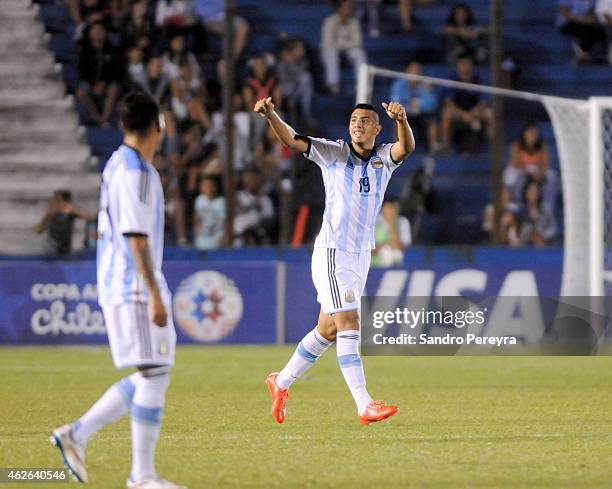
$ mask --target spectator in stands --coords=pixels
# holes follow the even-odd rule
[[[171,100],[172,112],[178,123],[185,128],[195,123],[200,125],[203,131],[210,129],[212,125],[205,107],[205,95],[204,86],[200,78],[193,73],[192,66],[188,59],[184,58],[180,65],[178,77],[171,80],[170,84],[172,95]]]
[[[224,106],[223,100],[226,75],[226,66],[224,60],[219,60],[216,66],[216,77],[210,77],[207,79],[208,107],[210,112],[222,111]],[[236,111],[244,111],[242,90],[243,92],[243,82],[236,73],[234,88],[233,102]]]
[[[252,107],[257,99],[272,97],[276,101],[282,101],[282,93],[278,82],[278,78],[271,68],[271,63],[265,54],[260,54],[250,59],[248,63],[249,69],[249,74],[245,80],[243,88],[243,103],[245,107]]]
[[[605,34],[602,28],[597,22],[595,14],[595,0],[559,0],[560,10],[558,23],[561,32],[565,35],[575,38],[575,41],[572,46],[575,54],[575,61],[578,63],[587,63],[593,60],[594,48],[600,43],[605,44]]]
[[[180,66],[183,61],[187,60],[191,67],[192,73],[196,78],[200,78],[202,74],[200,66],[194,54],[188,50],[185,44],[185,37],[179,33],[171,37],[169,45],[169,49],[163,56],[163,69],[170,79],[175,79],[179,77]]]
[[[596,13],[599,21],[603,28],[606,35],[607,45],[607,53],[608,63],[612,65],[612,0],[597,0],[596,9]]]
[[[492,113],[487,100],[481,93],[459,89],[451,89],[446,94],[442,115],[441,129],[443,150],[450,153],[451,143],[456,129],[467,130],[477,134],[481,132],[484,124],[489,138],[492,127]],[[479,77],[475,72],[472,58],[463,54],[456,62],[456,75],[452,78],[456,81],[476,84],[480,83]]]
[[[433,185],[436,162],[432,157],[426,156],[422,160],[417,168],[409,175],[405,178],[399,201],[400,205],[399,211],[400,215],[404,216],[409,220],[410,224],[411,234],[414,240],[418,236],[421,229],[421,223],[425,213],[434,214],[440,210],[441,200]]]
[[[414,80],[410,81],[403,79],[396,79],[391,87],[389,99],[399,102],[405,107],[412,126],[417,128],[426,138],[429,152],[438,152],[440,148],[439,137],[439,104],[438,97],[431,85]],[[420,62],[416,61],[412,61],[407,66],[405,72],[410,75],[422,75],[422,66]]]
[[[271,62],[265,54],[261,54],[254,57],[249,60],[249,74],[245,80],[242,92],[244,107],[253,107],[256,101],[262,98],[271,97],[279,107],[282,103],[282,92],[276,75],[271,68]],[[249,110],[253,128],[252,139],[253,137],[253,148],[263,138],[267,125],[266,120]]]
[[[143,59],[144,57],[142,49],[135,45],[131,45],[127,51],[127,72],[130,82],[140,86],[144,85],[147,75],[145,64]]]
[[[197,250],[207,250],[219,248],[222,244],[224,236],[224,229],[226,214],[225,199],[220,193],[220,184],[218,179],[210,175],[205,175],[201,177],[198,187],[200,192],[194,203],[193,228],[194,230],[194,245]]]
[[[404,252],[411,243],[411,235],[410,222],[406,217],[399,215],[399,204],[396,199],[389,197],[385,197],[380,213],[377,218],[375,227],[376,247],[372,254],[372,266],[390,266],[403,264]]]
[[[75,40],[80,41],[87,26],[90,26],[95,23],[102,23],[107,29],[112,27],[111,16],[111,3],[107,0],[66,0],[70,16],[76,25],[75,36]]]
[[[166,138],[165,147],[166,153],[172,158],[176,158],[177,144],[176,135],[177,137],[176,123],[171,109],[170,96],[170,78],[162,71],[162,59],[155,55],[148,59],[144,73],[140,76],[132,77],[132,82],[140,88],[154,97],[162,109],[166,123]]]
[[[521,246],[519,223],[517,214],[518,210],[512,211],[507,208],[502,210],[500,221],[500,244],[508,245],[514,248]],[[494,230],[495,212],[493,204],[486,204],[484,211],[483,222],[482,227],[482,231],[488,234],[491,242],[496,244],[497,240],[494,234]]]
[[[443,30],[445,41],[445,59],[450,64],[454,64],[457,59],[462,55],[470,55],[479,63],[486,61],[487,51],[484,44],[487,27],[474,25],[474,18],[472,10],[467,4],[462,2],[455,5],[452,8]]]
[[[553,209],[548,207],[543,203],[542,183],[530,177],[524,182],[519,202],[505,207],[502,211],[500,224],[502,242],[513,247],[530,245],[541,247],[549,243],[556,237],[557,227]],[[483,230],[489,233],[493,232],[494,211],[493,204],[488,204],[485,209]]]
[[[158,0],[156,7],[156,16],[155,23],[158,28],[168,35],[175,33],[180,33],[184,34],[190,32],[197,22],[192,2],[191,0]]]
[[[155,28],[153,21],[147,12],[147,4],[146,0],[130,0],[130,8],[125,16],[120,22],[120,33],[123,46],[137,46],[142,49],[144,54],[148,56],[151,46],[151,40],[153,37]]]
[[[253,161],[253,150],[251,138],[251,133],[253,132],[251,114],[244,111],[240,111],[236,110],[234,114],[234,142],[233,146],[234,164],[235,169],[240,170]],[[224,114],[220,111],[216,111],[211,117],[212,127],[207,133],[203,141],[204,144],[214,145],[218,149],[219,157],[209,169],[218,168],[219,173],[223,171],[221,156],[223,154],[225,146],[225,131]]]
[[[314,84],[312,75],[309,70],[304,43],[297,39],[288,39],[283,43],[280,53],[280,59],[276,67],[283,99],[287,108],[290,124],[299,129],[305,129],[313,127],[316,123],[312,115],[312,99],[314,92]]]
[[[290,170],[292,160],[295,156],[295,151],[284,145],[276,138],[272,129],[268,127],[263,138],[256,147],[256,152],[255,159],[259,168],[263,170],[266,180],[278,183],[283,175],[287,175]]]
[[[81,218],[87,221],[96,219],[95,214],[86,210],[82,209],[71,204],[71,193],[66,190],[59,190],[54,193],[44,217],[35,229],[37,234],[41,234],[46,231],[46,249],[49,254],[58,255],[65,255],[69,254],[71,250],[74,221],[77,218]]]
[[[180,194],[176,177],[169,166],[167,160],[161,153],[157,153],[154,158],[153,163],[159,174],[164,194],[165,204],[164,208],[165,212],[164,225],[165,223],[164,236],[165,242],[170,245],[176,245],[183,246],[187,245],[185,219],[184,204]]]
[[[552,240],[556,234],[556,225],[554,214],[544,206],[542,204],[542,190],[541,185],[536,179],[529,179],[524,187],[523,196],[523,206],[517,217],[520,226],[519,239],[521,244],[539,247],[544,246]]]
[[[196,12],[205,29],[209,32],[218,35],[223,35],[225,31],[225,13],[223,0],[194,0]],[[239,16],[234,16],[233,25],[234,36],[232,48],[233,53],[236,58],[240,57],[247,43],[250,28],[246,20]]]
[[[274,226],[275,215],[273,202],[262,190],[262,176],[260,170],[255,167],[250,167],[243,171],[241,177],[242,189],[236,193],[236,213],[234,221],[235,246],[269,244],[271,231]]]
[[[382,0],[354,0],[355,10],[355,17],[362,23],[367,8],[368,26],[368,33],[370,37],[377,38],[380,36],[380,16],[379,11]]]
[[[95,123],[104,126],[108,125],[119,94],[119,84],[123,79],[123,64],[120,57],[107,38],[106,30],[101,23],[95,23],[89,27],[85,38],[79,47],[78,56],[78,69],[80,82],[77,91],[77,97]]]
[[[225,84],[225,64],[223,60],[217,62],[217,76],[209,79],[207,95],[207,105],[211,118],[212,127],[206,134],[202,141],[205,147],[215,147],[214,156],[211,152],[207,158],[206,172],[214,171],[223,172],[223,162],[221,156],[224,151],[226,126],[224,122],[223,103],[223,88]],[[233,146],[234,160],[234,168],[240,170],[253,161],[253,144],[252,140],[253,124],[251,112],[244,111],[242,88],[239,83],[235,83],[233,100],[234,116],[234,142]]]
[[[539,127],[531,121],[522,130],[519,136],[511,145],[510,163],[504,171],[504,204],[515,210],[521,200],[525,183],[530,179],[538,182],[541,186],[543,204],[552,211],[554,209],[557,195],[557,175],[550,167],[550,155],[548,145],[544,142]]]
[[[363,43],[361,27],[358,20],[351,14],[351,4],[349,0],[343,0],[339,5],[335,13],[325,18],[322,25],[321,46],[321,54],[325,69],[325,79],[328,90],[333,94],[338,94],[340,90],[340,56],[344,55],[348,58],[354,67],[356,80],[360,65],[367,61],[366,54],[363,48]]]
[[[162,60],[159,56],[153,56],[147,61],[146,70],[143,76],[137,79],[132,80],[141,87],[145,91],[152,95],[162,107],[166,106],[169,100],[170,94],[170,79],[166,73],[162,69],[163,65]]]
[[[401,20],[402,28],[406,33],[411,33],[413,26],[413,9],[415,3],[420,4],[430,4],[435,2],[437,0],[398,0],[399,11],[399,15]]]

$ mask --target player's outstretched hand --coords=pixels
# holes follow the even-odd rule
[[[167,314],[166,309],[160,296],[158,295],[153,295],[151,302],[151,311],[152,319],[153,323],[160,327],[165,327],[167,324]]]
[[[397,102],[392,102],[384,103],[383,101],[382,105],[386,112],[389,117],[393,120],[400,120],[405,118],[406,116],[405,108],[401,104]]]
[[[261,116],[263,117],[267,117],[273,112],[275,108],[271,97],[266,97],[268,98],[258,100],[255,105],[253,110]]]

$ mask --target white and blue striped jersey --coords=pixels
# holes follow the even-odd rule
[[[137,150],[123,144],[113,154],[108,161],[103,172],[98,221],[97,265],[97,279],[99,303],[103,305],[127,302],[144,302],[148,300],[148,292],[143,278],[137,269],[126,235],[134,234],[147,236],[154,272],[162,297],[169,292],[162,270],[164,227],[164,195],[159,175],[154,167],[143,159]]]
[[[334,141],[308,137],[309,146],[305,156],[319,165],[322,171],[325,190],[325,208],[321,230],[315,241],[315,247],[324,248],[333,248],[348,252],[358,253],[375,249],[375,239],[374,235],[376,219],[380,211],[387,186],[393,172],[402,163],[393,161],[391,154],[392,143],[375,146],[367,159],[360,156],[354,149],[351,144],[341,140]]]

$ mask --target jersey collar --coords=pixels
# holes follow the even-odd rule
[[[367,162],[370,160],[375,153],[379,145],[375,145],[372,149],[369,157],[366,157],[362,154],[357,151],[352,144],[352,142],[349,142],[349,146],[351,150],[351,152],[355,155],[361,160]]]
[[[146,161],[138,150],[132,146],[125,143],[122,143],[123,146],[135,152],[140,161],[144,162]]]

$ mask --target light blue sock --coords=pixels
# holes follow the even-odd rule
[[[102,396],[79,420],[72,424],[72,436],[75,441],[81,445],[85,445],[92,435],[108,424],[127,414],[130,408],[136,387],[136,383],[140,375],[138,372],[122,379],[109,388]]]
[[[337,352],[338,362],[345,380],[355,401],[357,408],[359,414],[363,414],[367,406],[372,399],[366,388],[366,382],[361,357],[359,352],[361,335],[359,330],[348,330],[337,333]]]
[[[279,374],[276,381],[278,386],[282,389],[287,389],[313,365],[318,359],[333,343],[320,335],[315,328],[306,335],[299,343],[293,355],[287,364]]]

